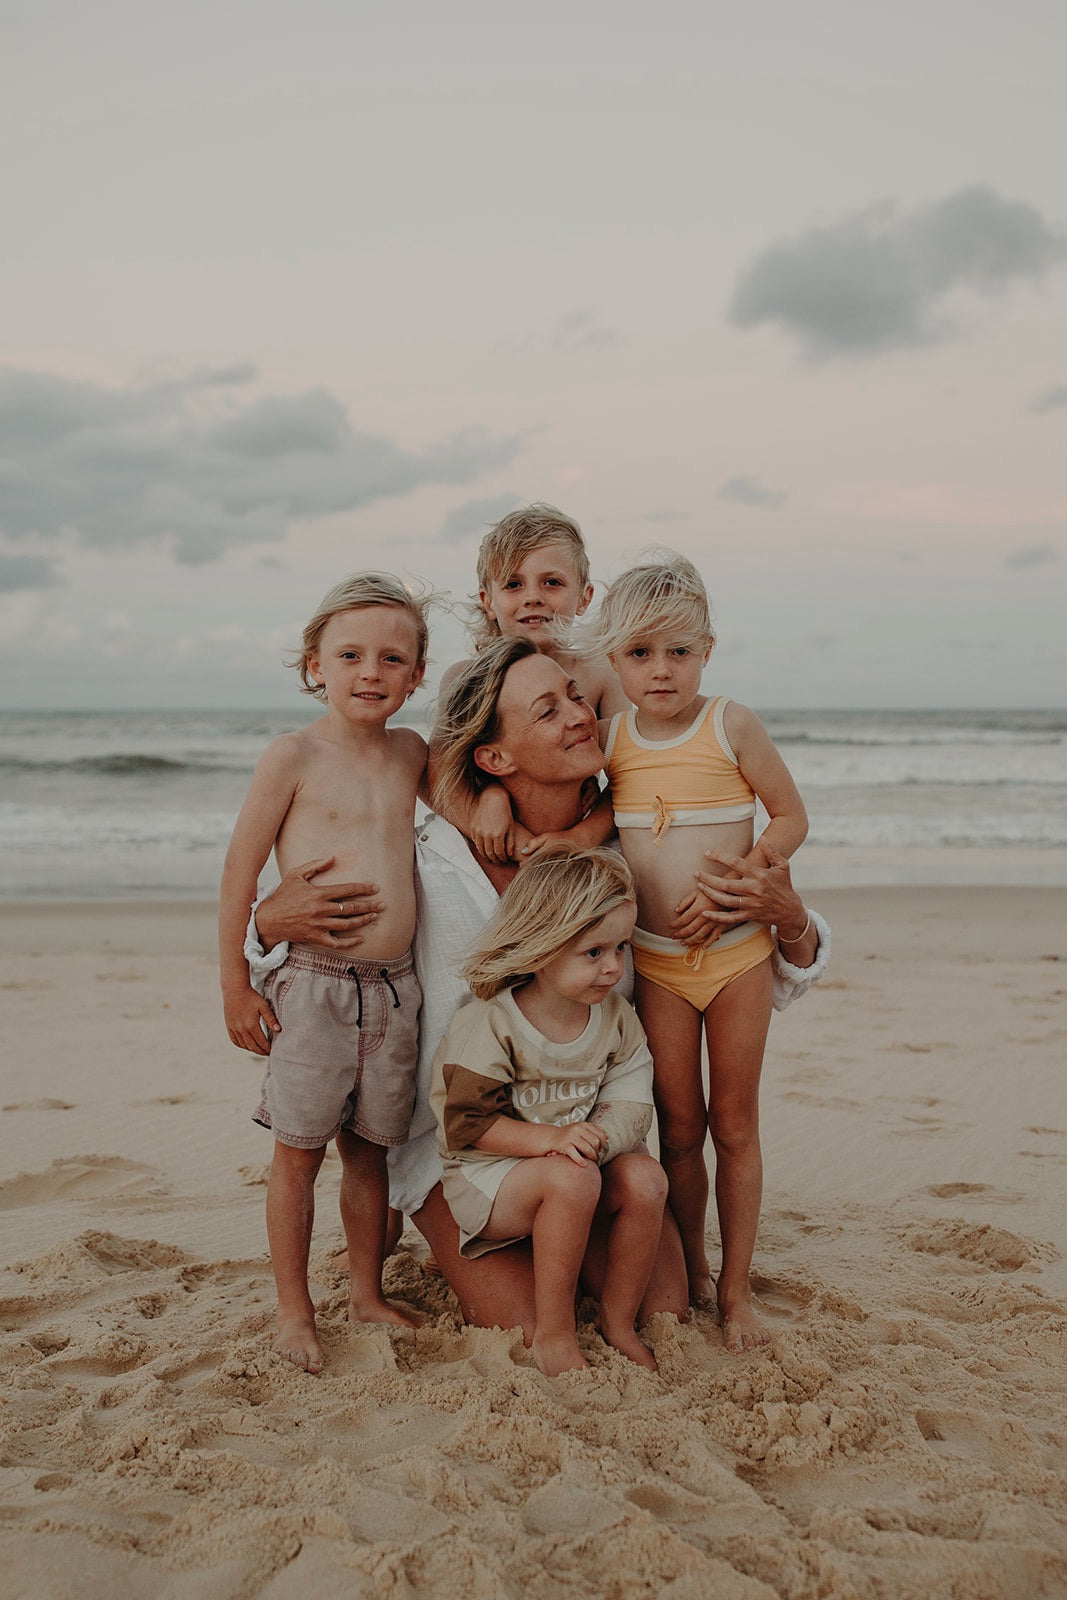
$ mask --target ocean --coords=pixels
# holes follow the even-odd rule
[[[810,820],[810,836],[795,861],[794,878],[802,887],[886,883],[1067,884],[1067,711],[783,711],[762,713],[805,798]],[[268,739],[309,719],[291,708],[282,711],[209,711],[38,713],[0,712],[0,898],[214,897],[230,831],[256,761]]]

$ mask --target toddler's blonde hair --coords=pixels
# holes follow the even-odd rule
[[[301,691],[325,702],[327,696],[325,687],[309,676],[308,664],[310,657],[317,653],[325,629],[332,617],[351,610],[376,606],[390,606],[406,611],[416,628],[418,665],[425,664],[429,638],[428,611],[432,597],[428,594],[417,594],[392,574],[366,570],[345,578],[330,589],[303,630],[301,650],[292,652],[286,659],[286,664],[298,671]]]
[[[704,583],[692,562],[674,551],[665,549],[650,553],[650,558],[621,574],[608,586],[596,617],[580,633],[585,637],[580,647],[583,654],[614,654],[635,640],[663,632],[674,635],[678,641],[703,649],[716,638]]]
[[[498,907],[460,970],[476,997],[485,1000],[533,976],[556,957],[571,942],[620,905],[635,902],[634,880],[624,860],[617,852],[603,848],[572,852],[561,846],[543,851],[523,866],[502,897]]]

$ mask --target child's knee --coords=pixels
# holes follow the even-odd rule
[[[558,1155],[543,1159],[546,1170],[544,1175],[548,1192],[572,1205],[587,1207],[592,1211],[599,1200],[602,1180],[599,1168],[591,1162],[576,1163],[568,1157]]]
[[[632,1152],[627,1156],[616,1158],[617,1173],[623,1200],[650,1209],[662,1208],[666,1201],[669,1185],[667,1175],[660,1163],[646,1152]]]

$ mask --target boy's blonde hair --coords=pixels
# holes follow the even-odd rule
[[[674,635],[679,641],[704,649],[715,637],[706,590],[697,568],[686,558],[673,551],[664,549],[650,553],[651,558],[621,574],[608,586],[597,615],[587,631],[588,646],[582,653],[614,654],[633,641],[662,631]]]
[[[506,674],[517,661],[539,653],[531,640],[497,638],[490,643],[464,667],[450,685],[438,707],[434,731],[435,745],[439,744],[440,754],[433,795],[433,805],[447,812],[459,800],[479,793],[492,780],[477,764],[474,758],[478,747],[494,740],[499,732],[498,705]]]
[[[479,595],[488,591],[494,580],[503,581],[534,551],[553,544],[565,545],[573,565],[579,588],[583,591],[590,583],[588,556],[580,528],[576,521],[558,508],[545,502],[534,502],[513,510],[491,528],[480,544],[477,560]],[[474,649],[479,652],[500,635],[499,623],[487,616],[478,596],[472,596],[478,603],[470,609],[470,630]]]
[[[476,997],[485,1000],[533,976],[561,953],[567,945],[619,906],[636,900],[632,875],[621,855],[603,848],[572,852],[561,846],[543,852],[523,866],[502,897],[498,907],[460,970]]]
[[[309,676],[308,659],[317,652],[325,629],[332,617],[351,610],[376,606],[390,606],[406,611],[416,629],[418,665],[425,664],[429,637],[427,614],[431,599],[429,594],[417,595],[394,575],[373,571],[365,571],[348,576],[330,589],[303,630],[301,650],[288,656],[285,664],[298,670],[301,690],[324,702],[327,697],[325,687]]]

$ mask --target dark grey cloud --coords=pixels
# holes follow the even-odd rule
[[[1054,563],[1059,560],[1059,553],[1053,545],[1047,542],[1043,542],[1019,547],[1005,556],[1004,565],[1013,569],[1029,569]]]
[[[491,525],[497,522],[510,511],[522,503],[518,494],[505,493],[500,495],[467,501],[448,512],[439,531],[439,539],[446,544],[458,544],[468,540],[481,539]]]
[[[1049,388],[1036,397],[1030,406],[1030,410],[1036,413],[1044,413],[1055,409],[1067,407],[1067,385],[1057,385]]]
[[[280,542],[292,522],[346,511],[432,483],[467,484],[513,460],[520,441],[471,429],[419,452],[406,451],[391,440],[355,430],[340,400],[323,388],[288,397],[252,396],[238,392],[256,375],[250,367],[236,367],[120,390],[29,372],[0,368],[0,531],[10,540],[73,534],[97,550],[169,543],[178,561],[194,564],[216,560],[232,545]]]
[[[755,507],[772,508],[780,506],[785,502],[786,496],[784,492],[771,489],[765,486],[756,479],[747,475],[738,475],[727,480],[719,490],[718,499],[726,501]]]
[[[37,556],[11,555],[0,552],[0,591],[9,593],[19,590],[38,590],[56,586],[60,581],[50,562],[45,558]]]
[[[989,187],[977,185],[960,190],[935,203],[906,210],[887,202],[848,215],[834,223],[773,244],[750,261],[740,275],[729,309],[730,320],[741,327],[777,323],[799,339],[809,354],[819,357],[875,352],[936,343],[957,330],[947,302],[960,289],[987,298],[1019,281],[1036,281],[1065,256],[1065,241],[1031,204],[1005,198]]]

